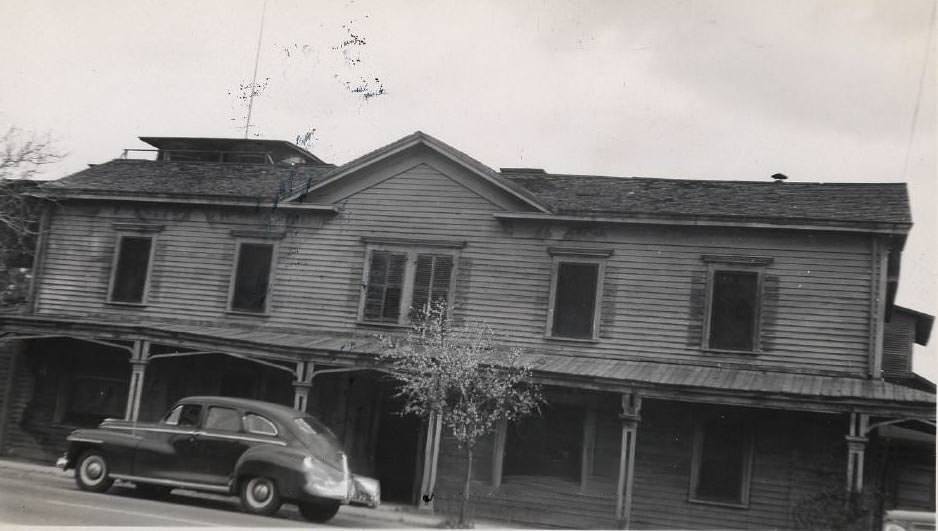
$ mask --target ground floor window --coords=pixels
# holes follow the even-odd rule
[[[528,417],[507,426],[503,474],[507,476],[514,475],[528,475],[553,476],[576,481],[580,481],[582,453],[584,407],[564,404],[551,404],[542,406],[541,415]]]
[[[695,427],[690,496],[691,500],[739,505],[748,505],[752,455],[752,435],[749,425],[744,418],[728,415],[718,415],[698,422]]]
[[[81,426],[96,425],[106,418],[123,418],[128,394],[128,383],[125,379],[94,376],[76,376],[71,383],[63,419],[63,423]]]

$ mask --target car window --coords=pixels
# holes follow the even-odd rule
[[[181,404],[173,409],[166,417],[163,422],[169,425],[174,425],[182,427],[193,427],[198,426],[201,410],[201,406],[196,404]]]
[[[250,433],[266,435],[277,435],[278,432],[275,425],[271,421],[264,417],[249,412],[244,418],[245,429]]]
[[[209,407],[204,427],[206,429],[235,432],[240,431],[241,421],[240,416],[236,410],[230,408],[218,407]]]

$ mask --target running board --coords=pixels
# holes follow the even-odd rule
[[[231,490],[230,486],[225,486],[179,481],[164,479],[144,477],[120,474],[109,474],[113,478],[127,481],[166,486],[171,487],[214,492],[226,494],[231,494]]]

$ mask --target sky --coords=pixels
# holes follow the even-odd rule
[[[85,0],[81,2],[0,0],[0,130],[11,126],[52,135],[67,157],[44,173],[52,179],[119,156],[123,148],[147,148],[137,136],[244,136],[247,94],[254,90],[250,136],[303,141],[321,159],[340,164],[419,129],[494,167],[537,167],[558,173],[764,181],[779,171],[795,182],[908,182],[915,224],[905,248],[897,303],[933,315],[938,314],[938,280],[936,143],[935,0],[555,1],[534,0],[329,2],[302,0],[147,1]],[[938,381],[938,330],[928,349],[916,347],[915,370]]]

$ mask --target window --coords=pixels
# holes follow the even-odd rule
[[[381,248],[369,249],[360,314],[362,322],[404,325],[430,305],[440,302],[449,304],[455,260],[453,254],[432,249],[408,250]]]
[[[505,444],[504,471],[505,476],[521,475],[550,476],[558,477],[572,481],[580,481],[582,454],[584,408],[580,406],[550,403],[542,406],[540,415],[523,418],[508,425]]]
[[[249,432],[255,434],[276,436],[278,432],[274,424],[270,420],[255,414],[249,413],[244,417],[245,429]]]
[[[232,282],[229,310],[237,312],[262,313],[267,312],[274,245],[269,243],[255,243],[239,242],[237,249],[237,261]]]
[[[153,243],[153,236],[141,236],[119,235],[110,288],[109,302],[140,304],[145,302],[147,284],[150,266]]]
[[[78,376],[72,382],[63,421],[69,425],[95,426],[106,418],[123,418],[127,395],[127,383],[125,379],[91,376]]]
[[[183,404],[174,408],[166,417],[163,421],[164,424],[172,425],[182,427],[194,427],[198,426],[201,412],[201,406],[196,404]]]
[[[755,271],[714,270],[712,274],[710,296],[709,329],[707,340],[707,347],[720,350],[749,351],[756,351],[757,331],[759,308],[760,273]]]
[[[691,480],[691,500],[740,505],[748,505],[752,452],[752,437],[747,423],[742,419],[727,415],[721,415],[698,423],[695,430]]]
[[[548,320],[547,336],[557,338],[586,339],[590,340],[598,338],[598,329],[600,302],[605,265],[603,258],[612,254],[610,250],[564,249],[553,248],[548,250],[554,257],[554,261]]]
[[[241,418],[237,411],[233,409],[220,407],[209,407],[205,423],[205,429],[234,432],[240,431],[241,425]]]

